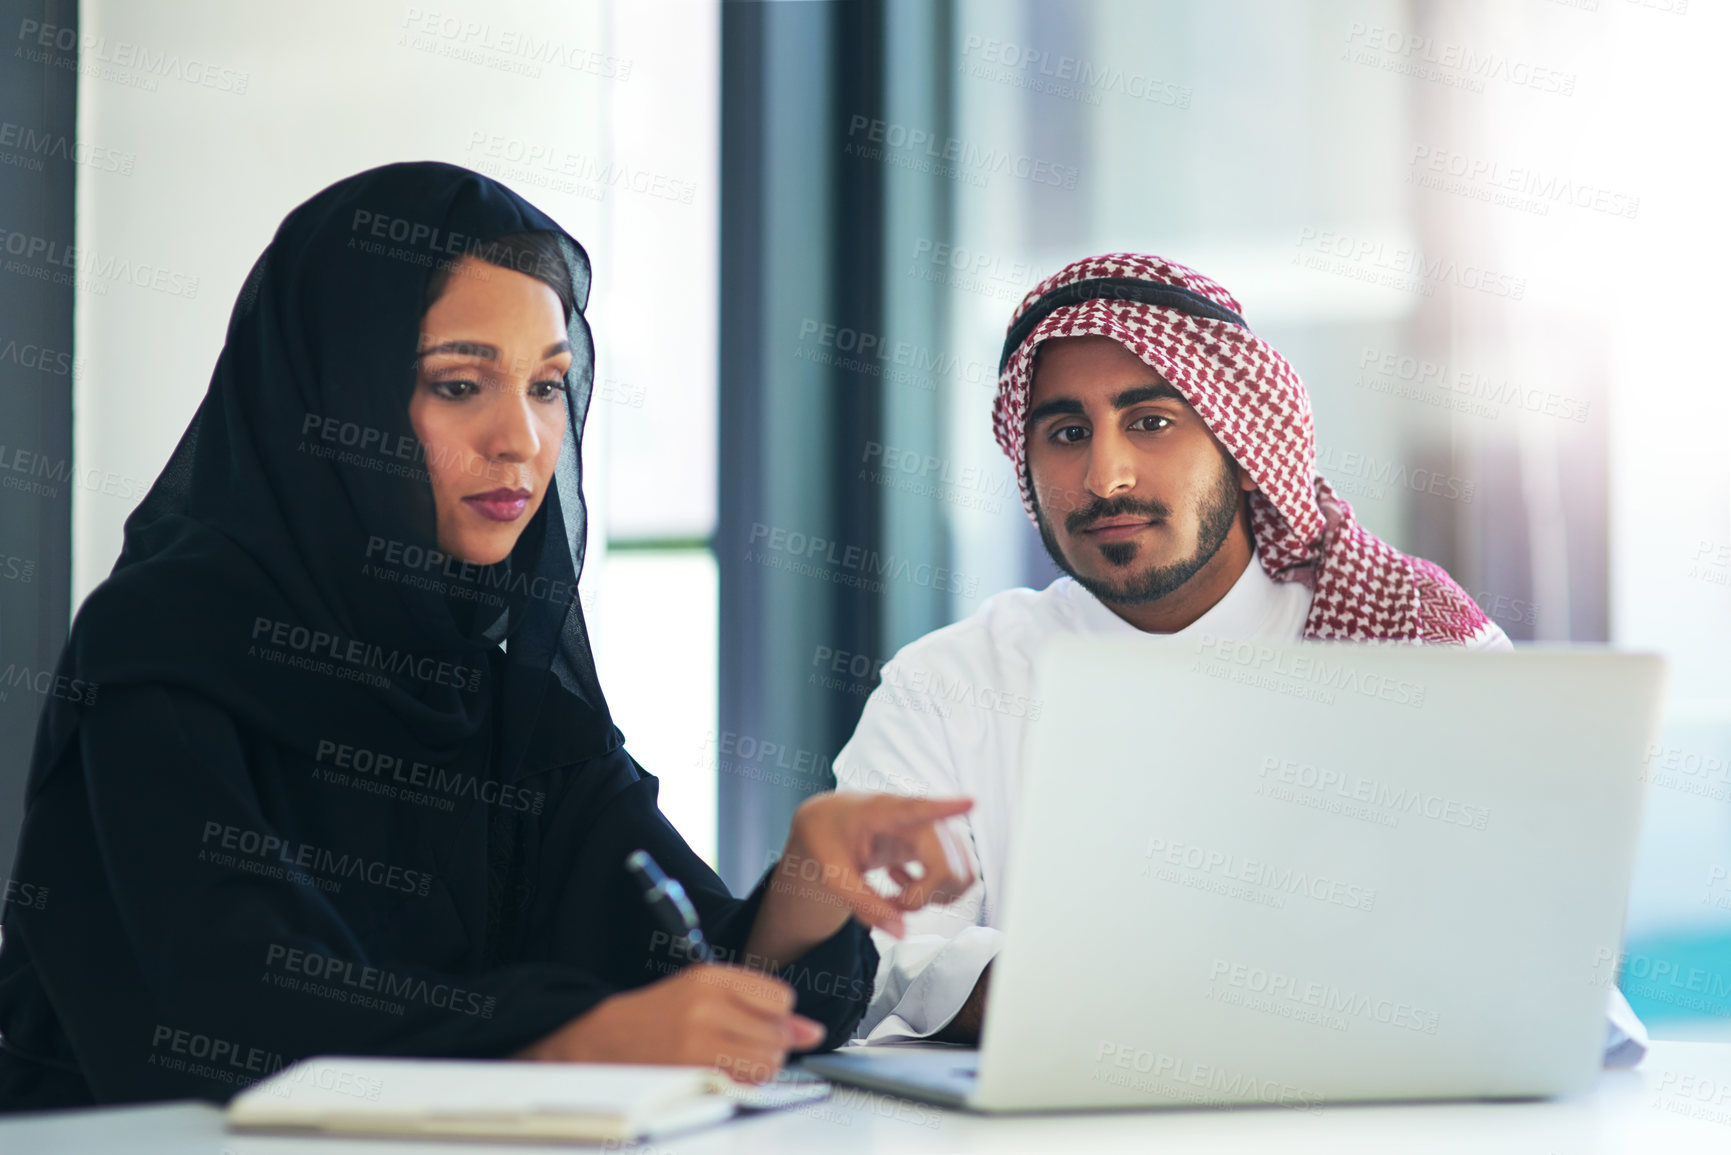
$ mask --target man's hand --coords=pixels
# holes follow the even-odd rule
[[[963,1006],[952,1021],[930,1036],[935,1041],[976,1045],[979,1041],[988,996],[992,963],[988,963]]]
[[[545,1061],[642,1063],[703,1066],[721,1069],[740,1082],[761,1082],[775,1076],[790,1050],[808,1050],[823,1041],[826,1032],[820,1024],[794,1013],[795,993],[786,983],[760,972],[730,965],[691,965],[672,976],[637,989],[612,996],[512,1058]]]
[[[943,820],[967,812],[973,805],[971,798],[929,800],[882,794],[829,793],[809,798],[795,814],[784,854],[775,866],[746,951],[766,959],[774,970],[836,933],[851,915],[898,938],[904,934],[903,914],[932,902],[949,902],[962,895],[974,881],[966,856]],[[900,890],[886,898],[865,880],[866,872],[882,867]]]

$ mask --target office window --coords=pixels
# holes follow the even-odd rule
[[[608,19],[612,54],[631,63],[630,79],[610,93],[607,150],[619,178],[606,204],[608,259],[598,263],[590,319],[597,346],[597,376],[585,445],[585,488],[592,517],[584,597],[604,691],[633,756],[661,781],[661,809],[701,857],[716,862],[717,578],[711,541],[715,523],[719,5],[687,2],[612,5]]]

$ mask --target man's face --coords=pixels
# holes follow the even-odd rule
[[[1056,565],[1105,603],[1132,604],[1153,602],[1182,587],[1220,552],[1238,521],[1242,493],[1256,488],[1191,408],[1169,384],[1139,358],[1109,337],[1088,336],[1050,339],[1042,344],[1035,367],[1027,426],[1027,458],[1041,536]]]

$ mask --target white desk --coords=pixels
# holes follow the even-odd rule
[[[768,1152],[1033,1153],[1105,1152],[1226,1155],[1237,1152],[1399,1153],[1456,1151],[1611,1155],[1619,1152],[1673,1155],[1731,1150],[1731,1044],[1657,1042],[1640,1069],[1605,1072],[1591,1093],[1571,1100],[1520,1103],[1334,1107],[1311,1114],[1278,1109],[1175,1111],[987,1118],[840,1088],[833,1099],[795,1111],[759,1116],[623,1150],[649,1155],[761,1155]],[[448,1155],[482,1151],[513,1155],[538,1150],[573,1150],[520,1144],[492,1145],[238,1135],[224,1132],[219,1110],[207,1105],[171,1104],[14,1117],[0,1124],[0,1151],[8,1155]]]

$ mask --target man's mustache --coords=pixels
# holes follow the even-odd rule
[[[1113,499],[1096,498],[1086,506],[1065,516],[1065,528],[1071,533],[1079,533],[1096,523],[1110,518],[1131,515],[1147,517],[1151,521],[1170,517],[1170,509],[1161,502],[1124,497]]]

